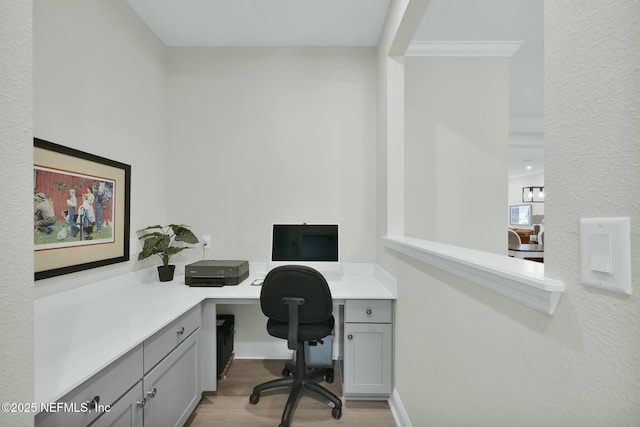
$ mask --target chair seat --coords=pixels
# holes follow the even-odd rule
[[[301,324],[298,328],[298,337],[300,341],[312,341],[324,338],[333,332],[335,319],[332,315],[329,319],[324,322],[309,324]],[[267,330],[270,335],[279,338],[284,339],[288,339],[289,326],[288,322],[282,322],[272,319],[268,319],[267,324]]]

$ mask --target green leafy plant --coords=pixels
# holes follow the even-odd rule
[[[170,224],[165,226],[159,225],[148,226],[138,232],[147,232],[138,239],[145,239],[143,247],[138,256],[138,260],[142,260],[154,255],[158,255],[162,260],[163,266],[167,267],[169,264],[170,257],[186,249],[191,248],[188,246],[174,246],[175,242],[182,242],[190,244],[194,244],[200,242],[194,234],[186,225],[180,225]]]

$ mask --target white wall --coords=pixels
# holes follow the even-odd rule
[[[579,9],[563,4],[545,2],[546,40],[546,186],[551,197],[546,203],[548,236],[545,265],[549,276],[563,280],[568,288],[554,317],[538,313],[440,271],[412,262],[381,248],[378,261],[399,280],[395,357],[396,387],[414,425],[481,426],[522,425],[632,425],[640,418],[639,345],[636,326],[640,321],[637,296],[621,297],[588,289],[579,284],[577,229],[580,216],[628,215],[632,218],[633,266],[639,265],[640,214],[636,194],[640,193],[638,123],[630,112],[638,110],[638,34],[640,10],[636,1],[621,1],[584,4]],[[121,2],[56,2],[56,7],[42,15],[50,0],[35,3],[35,127],[37,136],[116,159],[131,159],[138,197],[133,208],[134,228],[157,220],[193,219],[199,205],[191,203],[165,207],[165,188],[186,193],[183,181],[158,183],[157,164],[165,166],[161,143],[163,113],[153,109],[162,95],[162,70],[151,65],[162,61],[162,50],[148,33],[128,18]],[[17,324],[30,324],[29,294],[32,245],[16,243],[3,258],[12,261],[2,288],[4,339],[14,339]],[[26,63],[28,30],[14,22],[28,23],[29,7],[8,2],[20,16],[0,26],[0,38],[21,47],[18,61],[2,59],[18,68],[2,69],[0,91],[10,91],[10,98],[18,101],[27,95],[28,67]],[[7,179],[30,198],[31,166],[31,141],[21,141],[29,120],[15,122],[15,115],[30,108],[19,104],[0,123],[10,123],[8,160],[16,166],[3,169]],[[59,60],[40,49],[38,23],[42,18],[55,28],[56,41],[70,31],[81,38],[98,26],[105,34],[122,25],[142,31],[136,37],[118,42],[124,56],[111,49],[102,37],[92,38],[96,42],[85,47],[79,39],[48,47],[63,54]],[[28,330],[10,354],[3,353],[3,371],[16,387],[8,398],[30,399],[30,335]],[[30,235],[31,225],[16,225],[14,208],[3,208],[3,224],[18,236]],[[243,82],[258,84],[255,99],[231,105],[244,107],[237,115],[265,103],[259,95],[272,93],[253,77]],[[102,77],[78,90],[57,68],[67,61],[78,85],[96,74]],[[108,89],[118,94],[141,90],[127,98],[136,114],[122,115],[117,111],[128,103],[115,101]],[[101,62],[111,73],[96,65],[99,58],[91,55],[92,47],[119,60]],[[379,183],[376,199],[387,200],[386,177],[370,177]],[[184,183],[202,188],[193,179],[214,185],[210,176],[189,174]],[[232,183],[239,179],[247,191],[250,184],[243,177],[216,175],[217,181]],[[170,139],[191,133],[172,122]],[[191,149],[212,141],[174,140]],[[376,150],[358,155],[386,155],[385,138]],[[48,66],[63,90],[57,91],[45,72]],[[213,229],[215,251],[216,239],[231,242],[229,235]],[[226,154],[239,154],[246,145],[223,147]],[[139,83],[121,92],[117,83],[126,84],[129,78]],[[373,216],[386,217],[386,205],[381,202]],[[169,159],[182,162],[181,152],[170,151]],[[262,136],[276,132],[261,122]],[[251,250],[251,254],[264,253],[264,242]],[[307,214],[308,201],[294,214]],[[196,159],[213,170],[211,159]],[[97,80],[113,78],[112,84],[102,85]],[[248,194],[263,202],[261,191]],[[147,66],[136,72],[140,58]],[[73,67],[89,67],[74,75]],[[207,226],[192,222],[198,232]],[[236,73],[252,73],[251,69],[236,69]],[[130,77],[118,77],[125,67]],[[221,255],[236,255],[239,247]],[[638,284],[639,272],[634,268],[634,282]],[[103,101],[110,108],[96,111]],[[15,288],[15,283],[28,283],[25,288]],[[205,78],[193,70],[196,81]],[[379,158],[376,163],[383,166],[387,158]],[[375,157],[361,164],[376,164]],[[243,83],[229,75],[230,83]],[[212,209],[211,224],[218,222]],[[235,121],[239,132],[248,132]],[[78,281],[75,274],[64,281]],[[144,86],[150,73],[151,87]],[[68,43],[81,44],[72,50]],[[252,222],[258,214],[242,221]],[[302,73],[311,72],[299,64]],[[378,235],[386,233],[381,224]],[[322,208],[327,217],[331,208]],[[66,24],[57,29],[56,21]]]
[[[0,401],[12,403],[31,402],[34,394],[33,383],[33,244],[30,236],[34,227],[30,216],[23,214],[32,210],[32,169],[33,165],[32,130],[33,97],[32,74],[32,3],[16,0],[0,0],[0,88],[0,144],[3,158],[0,170],[0,180],[3,184],[0,208],[0,222],[2,226],[2,243],[0,251],[0,339],[3,343],[0,349]],[[28,413],[8,413],[3,410],[0,414],[0,425],[21,427],[33,425],[33,415]]]
[[[168,221],[165,165],[167,160],[166,115],[166,54],[164,46],[137,16],[124,0],[35,0],[34,5],[34,136],[59,144],[132,165],[131,194],[131,229],[134,240],[136,230],[148,225]],[[137,262],[137,249],[134,244],[130,262],[36,282],[36,295],[40,296],[87,283],[98,278],[138,268],[146,264]]]
[[[340,257],[342,262],[372,262],[375,256],[375,84],[375,51],[370,48],[170,48],[169,53],[169,150],[171,178],[165,191],[171,201],[167,210],[172,220],[190,224],[195,233],[212,235],[212,249],[205,254],[206,259],[247,259],[251,261],[269,261],[271,254],[271,231],[273,223],[336,223],[340,225]],[[219,306],[219,313],[235,314],[236,357],[251,356],[242,351],[243,343],[275,340],[266,333],[264,316],[258,306]],[[203,254],[199,251],[189,251],[188,256],[201,258]],[[250,346],[255,357],[257,346]]]
[[[580,217],[631,216],[632,266],[640,266],[640,207],[637,201],[640,190],[640,147],[637,140],[640,130],[636,113],[640,107],[640,82],[637,77],[640,66],[640,4],[635,1],[582,2],[580,8],[560,2],[545,2],[545,178],[547,191],[545,268],[547,276],[564,281],[567,289],[554,316],[548,316],[474,286],[469,282],[382,249],[379,263],[398,279],[398,289],[395,361],[395,386],[413,426],[633,426],[640,420],[640,341],[638,337],[640,310],[638,299],[640,272],[633,268],[634,296],[626,297],[590,289],[580,284],[578,230]]]
[[[509,121],[509,60],[504,58],[464,58],[410,57],[405,60],[405,235],[481,250],[504,254],[504,219],[507,196],[507,141]]]
[[[36,1],[35,8],[35,136],[132,165],[131,232],[151,224],[172,222],[189,224],[197,235],[212,234],[213,248],[206,257],[266,261],[270,258],[271,224],[278,222],[340,223],[341,229],[341,259],[345,262],[372,262],[375,249],[375,51],[369,48],[255,49],[166,49],[122,0],[85,2],[77,0]],[[36,282],[37,297],[46,295],[133,269],[153,265],[158,261],[135,262],[138,249],[134,240],[130,262]],[[239,311],[236,323],[239,340],[266,337],[263,315],[254,307],[246,316]],[[181,253],[174,261],[184,262],[202,257],[200,249]]]
[[[209,255],[220,259],[248,259],[254,261],[268,261],[271,254],[271,227],[273,223],[339,223],[341,237],[340,257],[343,262],[370,262],[374,259],[375,193],[375,55],[371,48],[171,48],[169,55],[170,157],[176,161],[169,168],[177,174],[171,178],[166,190],[172,200],[168,209],[172,218],[183,218],[199,234],[212,234],[213,249]]]
[[[545,263],[547,274],[568,283],[567,301],[561,301],[560,328],[553,335],[557,342],[552,345],[558,359],[563,361],[563,384],[573,384],[571,388],[559,388],[567,418],[594,425],[637,425],[640,419],[640,341],[639,337],[640,311],[640,165],[640,4],[637,0],[586,2],[578,9],[562,2],[545,2],[545,159],[546,202]],[[627,297],[593,290],[580,284],[580,267],[578,234],[580,217],[627,216],[631,218],[631,253],[633,296]]]

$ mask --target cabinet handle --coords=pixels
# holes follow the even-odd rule
[[[147,392],[147,396],[151,397],[149,398],[154,398],[156,396],[157,390],[155,387],[153,389]]]
[[[353,336],[354,335],[350,334],[347,336],[348,340],[352,340],[353,338]]]
[[[89,410],[94,410],[98,406],[100,399],[100,397],[99,396],[95,396],[93,399],[89,400],[86,401],[85,404]]]
[[[146,404],[147,401],[146,398],[141,399],[143,400],[137,401],[137,407],[139,408],[143,408]]]
[[[370,308],[369,307],[366,311],[367,316],[369,316],[369,318],[372,314],[372,309]]]
[[[178,335],[180,335],[184,334],[185,330],[185,329],[186,328],[182,327],[180,328],[176,331]]]

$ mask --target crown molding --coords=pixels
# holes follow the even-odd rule
[[[524,42],[522,41],[414,41],[410,45],[404,56],[425,56],[448,57],[511,57],[517,52]]]

